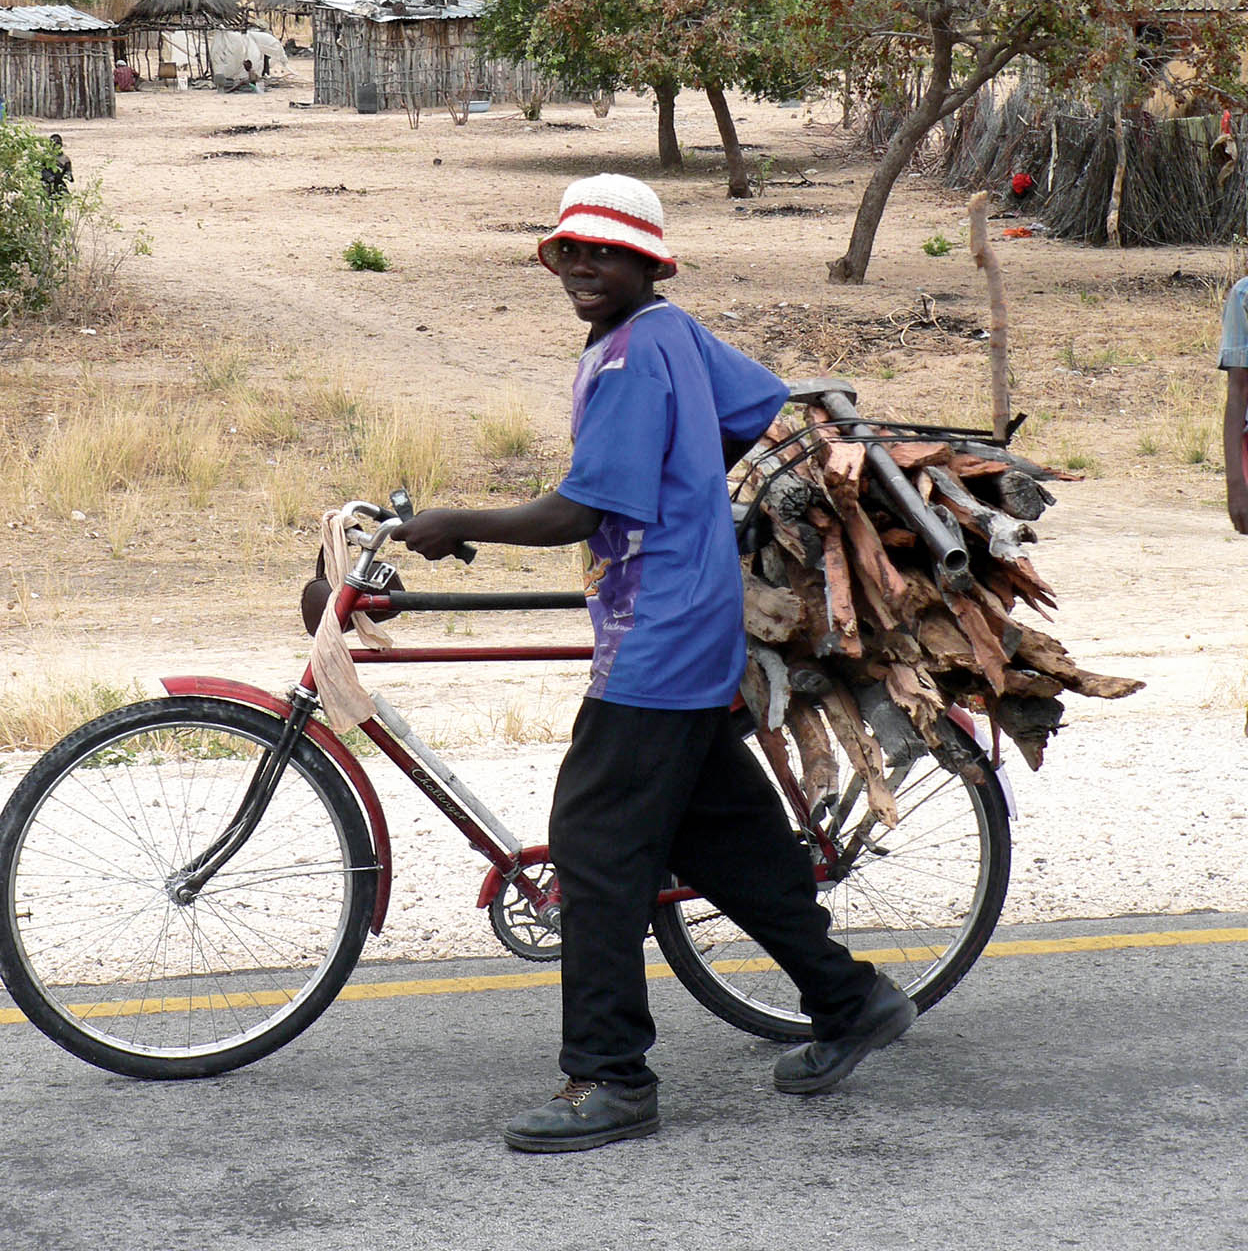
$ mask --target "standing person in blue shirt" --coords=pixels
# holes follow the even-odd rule
[[[1235,530],[1241,534],[1248,534],[1248,277],[1238,281],[1228,295],[1224,311],[1219,367],[1227,372],[1227,396],[1224,414],[1224,448],[1228,511]]]
[[[644,1058],[656,1034],[647,1003],[643,943],[660,884],[669,871],[699,891],[769,951],[798,986],[817,1039],[779,1057],[774,1084],[785,1092],[810,1093],[836,1085],[868,1052],[897,1038],[915,1018],[915,1006],[893,983],[828,938],[828,914],[817,904],[810,860],[795,838],[775,790],[728,716],[746,661],[742,583],[724,471],[763,433],[788,396],[776,375],[719,340],[652,288],[677,270],[663,242],[663,212],[653,189],[632,178],[605,174],[573,183],[564,195],[558,227],[539,244],[539,259],[558,276],[589,336],[573,386],[571,471],[555,491],[528,504],[498,510],[427,509],[394,534],[431,560],[447,556],[464,540],[542,545],[588,541],[587,595],[596,638],[590,681],[556,785],[548,840],[562,890],[563,1087],[550,1102],[515,1118],[503,1132],[508,1145],[524,1151],[572,1151],[651,1133],[658,1128],[657,1079]]]

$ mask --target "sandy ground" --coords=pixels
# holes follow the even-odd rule
[[[552,108],[535,124],[500,106],[456,128],[444,111],[428,111],[415,131],[404,116],[292,107],[312,98],[305,63],[292,84],[256,97],[200,91],[119,96],[117,121],[59,124],[79,177],[96,172],[125,232],[143,231],[152,248],[125,272],[164,328],[60,337],[65,369],[90,368],[112,379],[176,378],[187,366],[168,336],[227,337],[302,366],[364,374],[388,394],[463,414],[506,386],[520,392],[536,418],[543,450],[556,461],[566,448],[565,399],[582,333],[532,254],[569,178],[609,167],[655,180],[667,208],[670,240],[683,268],[667,292],[718,331],[793,379],[838,369],[857,378],[863,411],[983,422],[988,375],[976,334],[985,321],[982,292],[969,260],[925,257],[919,245],[938,230],[957,240],[965,222],[961,200],[914,176],[899,184],[864,288],[829,288],[822,262],[839,255],[867,170],[816,114],[739,101],[741,136],[766,171],[765,195],[744,205],[723,198],[710,109],[682,95],[677,120],[689,160],[684,176],[660,176],[654,164],[654,119],[647,102],[624,98],[603,121],[581,106]],[[1067,722],[1037,775],[1010,757],[1018,808],[1009,920],[1247,908],[1244,706],[1248,677],[1248,541],[1232,535],[1220,506],[1220,478],[1198,468],[1159,466],[1133,453],[1140,431],[1166,416],[1157,397],[1190,354],[1207,370],[1217,308],[1181,278],[1220,273],[1225,258],[1212,248],[1099,253],[1038,237],[1003,252],[1011,294],[1016,403],[1047,408],[1066,438],[1092,442],[1106,466],[1099,477],[1059,487],[1060,503],[1041,520],[1037,568],[1059,591],[1057,634],[1085,667],[1145,678],[1147,690],[1115,705],[1070,698]],[[44,667],[154,685],[161,673],[227,673],[275,690],[299,677],[307,647],[290,610],[302,575],[292,560],[262,599],[214,581],[211,561],[170,539],[167,563],[154,551],[133,563],[131,610],[118,620],[115,587],[91,575],[99,561],[66,527],[33,517],[1,534],[4,562],[61,591],[55,620],[9,613],[4,639],[10,676]],[[380,682],[428,739],[454,744],[456,768],[526,842],[543,841],[544,810],[581,679],[576,665],[438,667]],[[371,766],[390,811],[398,861],[391,923],[366,955],[432,957],[496,951],[485,917],[471,908],[483,866],[443,820]],[[403,641],[441,642],[470,628],[473,642],[587,639],[579,616],[404,623]],[[572,585],[567,554],[537,554],[519,571],[484,553],[474,568],[432,571],[435,585]],[[387,274],[351,273],[339,257],[354,237],[382,247],[396,264]],[[1071,379],[1056,349],[1069,343],[1068,363],[1114,345],[1120,364]],[[919,289],[935,296],[943,329],[904,331]],[[507,712],[552,743],[506,743]],[[0,765],[0,786],[14,785],[26,761],[16,756]],[[25,361],[23,342],[0,343],[0,363]],[[171,576],[185,594],[161,598]]]

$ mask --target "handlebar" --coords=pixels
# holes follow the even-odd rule
[[[395,491],[390,498],[399,508],[398,513],[367,501],[353,500],[344,505],[340,512],[345,525],[348,539],[365,550],[376,552],[402,523],[415,514],[405,491]],[[475,546],[462,542],[457,545],[452,554],[465,563],[471,563],[478,551]],[[363,516],[380,523],[372,534],[350,523],[358,516]]]

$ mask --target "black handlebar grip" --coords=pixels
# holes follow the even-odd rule
[[[466,564],[471,563],[477,554],[477,548],[471,544],[464,542],[460,542],[454,549],[452,554]]]

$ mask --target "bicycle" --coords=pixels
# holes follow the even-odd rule
[[[255,1061],[293,1039],[328,1007],[355,968],[368,934],[381,932],[390,896],[391,848],[385,813],[359,758],[315,713],[321,705],[310,665],[285,699],[235,679],[194,676],[161,679],[167,694],[102,715],[69,734],[36,762],[0,813],[0,973],[16,1005],[43,1032],[74,1055],[114,1073],[143,1078],[186,1078],[218,1074]],[[839,797],[813,814],[792,777],[779,784],[840,942],[888,969],[924,1011],[948,993],[973,965],[995,926],[1005,897],[1010,857],[1008,782],[990,765],[968,714],[954,709],[955,731],[981,767],[982,781],[947,772],[928,755],[894,761],[888,778],[903,816],[896,830],[881,830],[866,806],[861,782],[846,765]],[[504,948],[529,961],[559,957],[559,890],[545,846],[523,846],[379,695],[376,715],[359,726],[383,758],[397,766],[490,863],[477,898]],[[651,932],[673,973],[702,1004],[731,1025],[778,1042],[811,1036],[794,987],[761,950],[693,891],[672,879],[657,898]],[[439,594],[387,589],[395,572],[378,554],[402,516],[366,501],[351,501],[339,513],[360,554],[333,602],[344,627],[354,612],[584,608],[584,596],[564,593]],[[589,659],[589,646],[351,649],[354,664]],[[744,735],[753,731],[745,706],[734,711]]]

